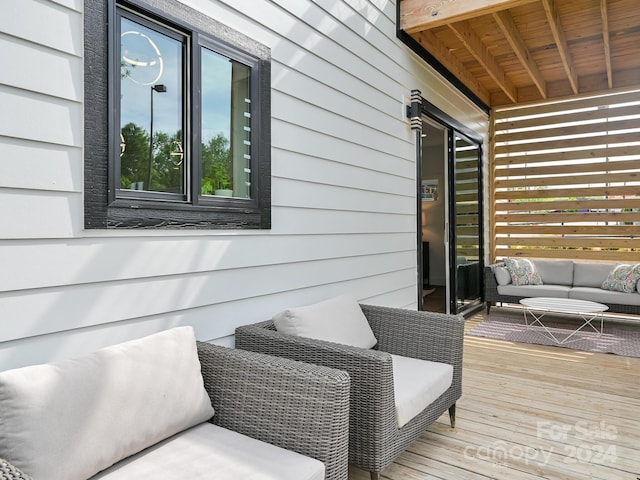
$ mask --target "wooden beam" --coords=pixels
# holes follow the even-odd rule
[[[562,29],[558,11],[556,7],[555,0],[542,0],[542,4],[544,8],[551,31],[555,41],[564,68],[572,90],[574,94],[578,94],[578,79],[573,62],[564,33]]]
[[[517,103],[517,94],[516,89],[512,82],[507,78],[503,70],[497,63],[494,57],[490,54],[488,49],[466,21],[449,24],[449,26],[460,40],[474,57],[482,66],[509,98],[512,102]]]
[[[535,2],[539,0],[400,0],[400,28],[409,34],[443,25],[456,21],[467,20],[479,16]]]
[[[420,33],[416,36],[417,41],[443,65],[450,72],[476,94],[485,104],[489,104],[490,94],[465,67],[432,32],[428,30]]]
[[[600,7],[602,22],[602,27],[604,47],[604,57],[606,66],[607,76],[607,82],[610,90],[613,86],[613,78],[611,60],[610,42],[609,27],[607,5],[607,0],[600,0]]]
[[[523,66],[538,89],[542,98],[547,99],[546,83],[537,65],[534,61],[522,38],[512,17],[507,11],[501,11],[493,13],[494,19],[502,31],[505,37]]]

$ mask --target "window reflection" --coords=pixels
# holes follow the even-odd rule
[[[201,190],[202,195],[232,196],[242,198],[250,198],[251,161],[250,68],[206,48],[201,48],[202,75],[201,79],[202,91],[201,125],[202,131],[202,167]]]
[[[175,38],[125,18],[121,16],[120,53],[120,123],[122,140],[120,166],[120,189],[185,194],[185,187],[183,152],[183,71],[184,38]]]

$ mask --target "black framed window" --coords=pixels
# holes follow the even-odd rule
[[[270,228],[270,52],[266,47],[173,0],[124,1],[110,0],[106,6],[98,0],[87,0],[85,33],[85,86],[87,110],[85,117],[85,227],[91,228]],[[101,26],[100,18],[106,18],[107,49],[97,43],[92,31]],[[95,96],[96,80],[108,87]],[[100,63],[106,59],[105,79],[100,75]],[[104,124],[95,120],[105,114]]]

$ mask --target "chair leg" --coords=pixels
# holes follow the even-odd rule
[[[378,472],[372,472],[374,471],[370,472],[370,476],[371,480],[380,480],[380,473]]]
[[[454,428],[455,428],[455,418],[456,404],[454,403],[453,405],[449,407],[449,412],[451,427]]]

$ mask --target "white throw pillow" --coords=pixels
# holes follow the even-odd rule
[[[35,479],[58,480],[84,480],[115,463],[181,431],[210,419],[214,412],[203,382],[193,329],[189,327],[179,327],[140,339],[105,348],[83,357],[0,372],[0,393],[2,417],[0,424],[0,455]]]
[[[543,283],[541,277],[536,271],[534,266],[531,260],[524,258],[515,259],[511,258],[505,258],[504,261],[506,267],[510,274],[512,282],[514,286],[529,285],[542,285]]]
[[[282,333],[327,341],[364,348],[372,348],[377,342],[369,324],[358,303],[353,296],[346,294],[315,304],[287,309],[273,316],[273,320],[277,330]]]
[[[637,285],[640,279],[640,264],[631,265],[627,264],[616,264],[602,284],[601,288],[605,290],[619,291],[626,293],[633,293],[637,289]]]

